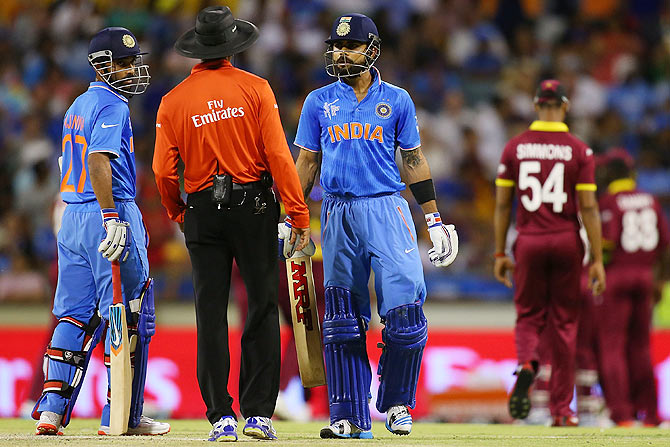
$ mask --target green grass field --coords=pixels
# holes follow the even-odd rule
[[[382,423],[373,423],[374,440],[320,440],[318,433],[324,422],[301,423],[275,422],[280,440],[270,443],[275,446],[296,446],[368,444],[374,446],[394,445],[399,446],[564,446],[576,447],[617,446],[670,446],[670,430],[654,428],[624,429],[617,428],[604,430],[596,428],[555,428],[532,426],[416,423],[410,436],[395,436],[386,431]],[[172,420],[172,431],[165,436],[149,437],[100,437],[96,435],[98,421],[92,419],[74,420],[66,430],[66,435],[57,437],[38,437],[33,435],[35,421],[19,419],[0,419],[0,446],[13,446],[40,445],[77,447],[83,446],[138,445],[174,446],[204,445],[207,434],[211,427],[205,420]],[[241,426],[238,431],[240,438],[238,442],[248,443],[269,442],[254,440],[241,435]]]

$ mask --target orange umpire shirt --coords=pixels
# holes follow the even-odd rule
[[[266,80],[235,67],[228,61],[219,60],[197,64],[187,78],[163,97],[157,113],[155,150],[152,167],[162,202],[172,220],[182,223],[186,203],[181,199],[177,166],[180,157],[184,163],[184,189],[187,194],[198,192],[212,186],[212,177],[218,173],[231,175],[234,183],[242,184],[259,181],[263,170],[272,173],[283,201],[287,214],[293,218],[295,227],[309,228],[309,212],[303,196],[298,176],[281,123],[277,103],[271,88]]]

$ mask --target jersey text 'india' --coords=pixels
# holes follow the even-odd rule
[[[333,143],[336,141],[355,139],[363,139],[371,141],[378,141],[378,143],[383,144],[383,128],[379,125],[375,126],[371,133],[372,124],[368,123],[363,124],[356,122],[352,122],[350,123],[343,123],[343,126],[338,125],[328,126],[328,132],[330,136],[330,142]]]

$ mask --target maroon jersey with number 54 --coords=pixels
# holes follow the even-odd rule
[[[569,133],[567,124],[558,122],[534,121],[529,129],[508,142],[503,151],[496,181],[497,186],[515,187],[515,192],[518,198],[516,225],[519,234],[540,234],[579,230],[576,190],[596,190],[594,179],[594,159],[592,150],[583,142]]]

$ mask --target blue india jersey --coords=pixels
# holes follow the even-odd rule
[[[114,91],[103,82],[92,82],[87,91],[77,98],[66,112],[63,123],[62,146],[62,167],[60,183],[61,198],[67,203],[80,203],[92,201],[96,199],[88,174],[88,155],[95,152],[102,152],[110,154],[112,174],[112,192],[115,199],[135,199],[136,170],[135,165],[132,128],[130,119],[127,99]]]
[[[404,89],[382,81],[378,71],[374,66],[371,70],[373,81],[365,98],[359,103],[353,88],[340,80],[311,92],[304,103],[294,144],[306,150],[322,153],[321,176],[321,185],[327,193],[344,197],[365,197],[397,192],[405,189],[395,161],[395,149],[408,150],[421,146],[414,103]]]

